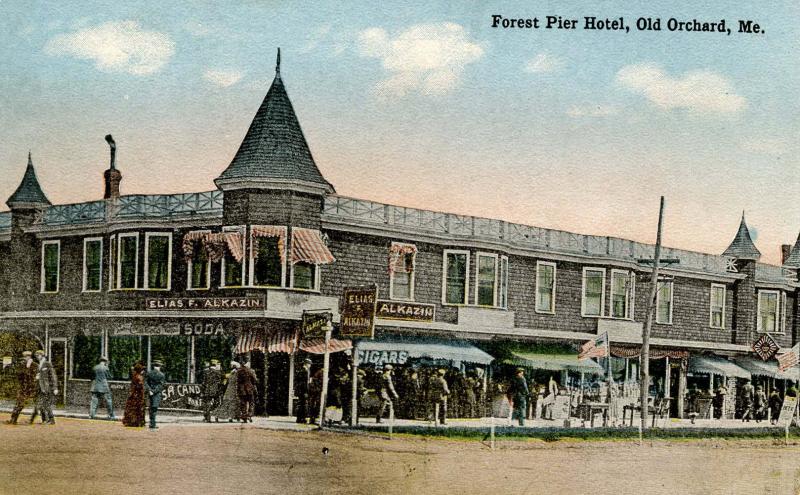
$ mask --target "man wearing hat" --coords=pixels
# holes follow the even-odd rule
[[[513,408],[512,419],[518,419],[520,426],[524,426],[527,407],[527,400],[529,395],[529,391],[523,368],[517,368],[514,378],[512,378],[508,393],[513,403]]]
[[[149,428],[152,430],[157,429],[156,423],[156,419],[162,396],[161,394],[164,388],[166,382],[166,378],[164,374],[161,370],[163,363],[159,360],[153,360],[152,365],[152,369],[147,373],[145,381],[145,389],[148,395],[150,404],[149,411]]]
[[[220,361],[216,359],[212,359],[209,366],[204,370],[201,384],[202,390],[202,396],[204,416],[204,422],[211,423],[211,411],[217,406],[220,396],[223,392],[222,386],[224,378],[220,366]]]
[[[434,403],[434,424],[446,425],[447,405],[448,398],[450,391],[447,382],[445,378],[446,370],[442,369],[439,369],[434,377],[433,377],[431,385],[432,391],[432,396]]]
[[[17,392],[16,403],[10,418],[6,423],[9,424],[17,424],[18,417],[28,401],[32,399],[36,390],[36,375],[38,371],[38,366],[32,358],[32,353],[29,351],[22,351],[22,361],[19,365],[17,372],[19,387]]]
[[[100,359],[98,364],[93,369],[95,377],[91,385],[90,419],[95,419],[99,399],[103,399],[108,411],[108,418],[112,420],[116,419],[114,413],[111,391],[108,382],[109,375],[108,360],[104,355]]]
[[[296,423],[304,424],[307,422],[309,415],[308,411],[309,407],[309,391],[311,379],[311,368],[312,362],[310,358],[305,358],[303,365],[300,380],[297,382],[296,393],[298,400],[296,408]]]
[[[44,350],[37,350],[35,355],[39,362],[36,378],[36,408],[32,414],[30,422],[33,423],[36,415],[37,410],[41,412],[42,424],[47,424],[54,425],[55,421],[52,409],[55,401],[55,397],[58,393],[58,380],[53,366],[47,359]]]
[[[389,408],[390,416],[393,415],[393,399],[397,399],[400,397],[395,390],[392,380],[391,374],[394,367],[388,364],[384,366],[384,370],[380,379],[380,391],[381,405],[376,418],[376,423],[381,423],[382,418],[387,407]]]

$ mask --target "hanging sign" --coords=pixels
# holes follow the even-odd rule
[[[376,313],[377,295],[377,286],[365,287],[345,288],[342,295],[340,315],[340,334],[345,337],[365,337],[372,338],[374,335],[374,322]]]
[[[324,337],[328,325],[332,320],[332,314],[328,312],[308,312],[304,311],[302,315],[302,333],[304,338]]]
[[[403,320],[408,321],[433,322],[435,317],[435,305],[410,302],[401,302],[385,300],[377,300],[376,318],[384,319]]]
[[[763,361],[768,361],[774,357],[780,348],[773,338],[768,334],[762,334],[752,345],[753,351],[760,356]]]

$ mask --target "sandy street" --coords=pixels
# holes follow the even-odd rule
[[[414,438],[385,439],[336,433],[276,431],[234,425],[166,424],[156,432],[127,429],[116,423],[61,418],[56,426],[0,426],[0,494],[41,493],[119,494],[130,493],[382,493],[432,494],[437,493],[537,493],[758,494],[796,494],[800,488],[800,446],[774,446],[772,441],[736,442],[718,440],[658,442],[642,447],[630,442],[576,442],[506,441],[494,452],[478,442]],[[329,456],[322,455],[322,447],[329,447]]]

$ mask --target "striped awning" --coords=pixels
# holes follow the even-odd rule
[[[321,234],[318,230],[302,228],[292,228],[292,238],[291,263],[305,262],[313,264],[326,264],[333,263],[335,259],[328,248],[323,241]]]
[[[300,349],[306,352],[314,354],[324,354],[325,350],[325,340],[324,339],[312,339],[301,342]],[[332,353],[352,349],[353,347],[352,341],[348,339],[335,339],[331,338],[329,342],[329,352]]]
[[[285,260],[285,243],[287,227],[282,226],[255,225],[251,227],[251,237],[254,239],[262,237],[272,237],[277,238],[278,250],[282,264]],[[258,258],[258,249],[253,247],[252,252],[254,260]]]
[[[796,367],[790,368],[783,372],[781,372],[778,366],[778,362],[774,359],[766,361],[748,356],[734,357],[735,363],[748,371],[753,375],[779,379],[796,380],[800,379],[800,368]]]
[[[227,246],[231,254],[237,262],[241,263],[244,258],[244,237],[241,232],[224,232],[224,238]]]
[[[295,335],[288,332],[275,332],[267,336],[265,332],[257,330],[243,333],[239,338],[235,350],[235,354],[242,354],[256,350],[265,351],[269,353],[291,353],[296,345]],[[314,354],[324,354],[325,350],[325,343],[324,339],[312,339],[304,341],[300,341],[299,350]],[[353,348],[352,341],[345,339],[331,339],[329,342],[329,352],[333,353],[351,349]]]
[[[751,378],[751,373],[747,370],[743,368],[723,357],[711,355],[698,355],[689,357],[689,362],[688,371],[694,373],[706,374],[748,379]]]

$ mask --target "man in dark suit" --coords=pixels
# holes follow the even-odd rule
[[[17,375],[19,386],[17,393],[16,402],[15,406],[12,412],[10,420],[6,421],[7,424],[12,424],[16,425],[20,414],[27,402],[33,398],[36,390],[36,382],[35,378],[38,371],[38,366],[32,358],[32,354],[29,350],[22,353],[22,360],[17,369]]]
[[[108,359],[104,356],[100,358],[99,363],[93,368],[95,378],[91,384],[90,418],[94,420],[99,400],[103,399],[106,405],[108,412],[108,419],[115,420],[111,391],[108,382],[109,376]]]
[[[388,406],[390,417],[394,416],[394,405],[393,400],[399,399],[399,396],[395,390],[392,379],[392,374],[393,366],[387,364],[384,366],[384,370],[380,377],[380,386],[379,393],[381,401],[380,408],[376,416],[376,423],[381,423],[382,418]]]
[[[223,392],[222,385],[224,378],[220,368],[220,360],[212,359],[209,366],[204,371],[202,379],[202,396],[204,416],[204,422],[211,423],[211,412],[217,404],[220,396]]]
[[[434,424],[438,424],[445,425],[448,405],[448,399],[450,392],[447,382],[445,378],[446,370],[440,368],[432,379],[431,388],[434,406]]]
[[[254,371],[250,367],[249,362],[240,368],[236,375],[237,383],[237,393],[240,403],[240,417],[243,422],[252,422],[252,415],[254,411],[257,378]]]
[[[296,422],[302,424],[306,424],[309,416],[309,397],[311,377],[311,369],[312,363],[311,359],[306,358],[303,365],[303,369],[300,373],[300,379],[297,383],[296,390],[296,395],[298,399],[296,407]]]
[[[518,419],[520,426],[524,426],[529,391],[525,377],[524,376],[524,368],[518,368],[513,378],[508,392],[513,403],[513,410],[512,419]]]
[[[162,396],[161,394],[164,388],[166,382],[166,378],[164,374],[161,370],[163,363],[157,359],[152,362],[152,369],[147,373],[145,381],[145,388],[148,394],[150,403],[149,412],[149,428],[153,430],[157,429],[156,423],[156,419]]]
[[[30,424],[34,422],[37,410],[41,412],[42,424],[47,424],[54,425],[55,421],[52,409],[58,392],[58,379],[54,367],[48,360],[43,350],[38,350],[35,355],[39,362],[38,367],[38,372],[36,376],[36,407],[31,417]]]

